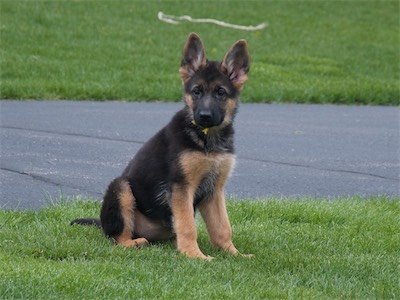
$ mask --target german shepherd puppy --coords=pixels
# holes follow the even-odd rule
[[[240,254],[232,242],[232,232],[225,205],[224,188],[235,161],[233,136],[234,132],[232,124],[237,110],[240,92],[247,79],[249,68],[249,55],[246,40],[240,40],[233,45],[222,61],[210,61],[206,59],[203,43],[197,34],[191,33],[188,37],[183,50],[183,55],[179,72],[183,81],[184,99],[185,107],[177,112],[170,122],[146,143],[137,153],[120,176],[111,182],[105,194],[101,210],[100,219],[77,219],[70,223],[101,225],[106,236],[112,239],[118,244],[128,247],[139,247],[154,241],[168,240],[176,236],[178,250],[189,257],[207,259],[211,258],[202,253],[197,243],[197,236],[194,211],[199,210],[205,222],[212,245],[234,255]]]

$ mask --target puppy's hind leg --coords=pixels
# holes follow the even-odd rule
[[[128,181],[122,177],[116,177],[110,184],[105,194],[103,201],[100,217],[102,227],[106,236],[116,241],[116,243],[126,247],[140,247],[149,243],[145,238],[139,238],[133,239],[135,211],[135,199]]]

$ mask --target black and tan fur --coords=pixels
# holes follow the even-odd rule
[[[224,188],[235,161],[233,137],[234,133],[232,124],[237,110],[240,92],[247,79],[249,68],[249,55],[246,41],[240,40],[232,46],[222,61],[210,61],[206,59],[204,47],[198,35],[191,32],[184,46],[181,66],[179,70],[183,83],[185,107],[177,112],[170,122],[148,141],[138,152],[120,176],[111,182],[105,194],[101,211],[100,220],[92,219],[78,219],[72,222],[80,224],[97,224],[101,226],[106,236],[127,247],[139,247],[153,241],[167,240],[176,237],[178,251],[190,257],[209,259],[210,257],[203,254],[198,246],[195,219],[195,211],[199,210],[205,222],[212,245],[234,255],[240,254],[232,242],[232,232],[225,205]]]

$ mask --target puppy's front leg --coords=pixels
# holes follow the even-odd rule
[[[254,256],[250,254],[242,254],[237,250],[232,241],[232,231],[226,208],[225,203],[224,190],[220,187],[214,194],[213,198],[200,204],[199,209],[207,228],[211,241],[214,246],[223,250],[233,255],[238,255],[250,258]]]
[[[211,241],[214,246],[223,250],[233,255],[237,255],[239,252],[234,245],[232,241],[232,231],[227,212],[225,204],[224,192],[222,188],[221,190],[216,191],[211,199],[200,204],[199,209],[207,228],[209,235]]]
[[[202,253],[197,243],[197,233],[194,215],[193,200],[193,194],[185,187],[175,185],[172,190],[171,201],[172,210],[174,222],[174,227],[176,235],[178,251],[191,258],[212,259]]]

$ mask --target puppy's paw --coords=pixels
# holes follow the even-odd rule
[[[126,240],[120,243],[121,245],[122,246],[128,248],[141,248],[149,244],[148,240],[144,238],[136,238],[138,239],[134,239]]]

